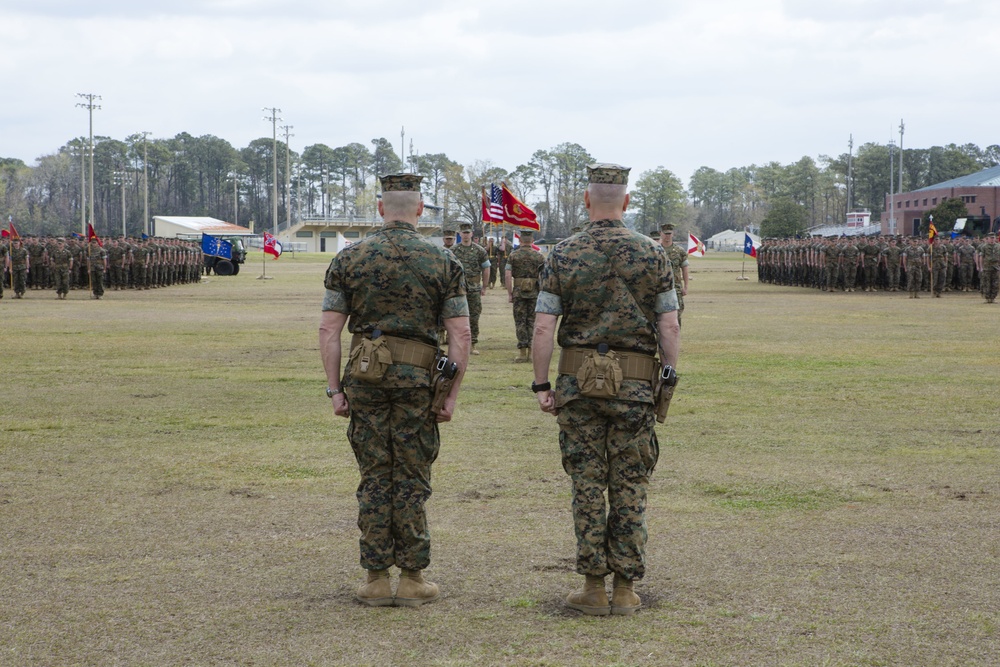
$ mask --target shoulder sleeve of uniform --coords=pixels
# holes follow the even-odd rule
[[[554,251],[544,262],[541,268],[539,279],[539,291],[544,292],[561,299],[562,294],[557,267],[560,258],[560,254]]]

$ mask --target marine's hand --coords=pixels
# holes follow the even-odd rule
[[[436,415],[436,422],[441,423],[451,421],[455,411],[457,398],[453,397],[446,398],[440,411]]]
[[[348,417],[350,413],[349,403],[345,393],[342,392],[334,395],[332,399],[335,415],[343,417]]]
[[[547,391],[538,391],[536,394],[540,408],[543,412],[549,413],[555,415],[557,412],[555,405],[554,392],[551,390]]]
[[[512,294],[508,294],[508,301],[509,303],[513,303],[513,298]]]
[[[485,284],[481,287],[480,293],[481,292],[481,297],[485,297],[486,295],[487,288]]]

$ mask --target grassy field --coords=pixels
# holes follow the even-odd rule
[[[347,422],[331,415],[316,339],[326,257],[303,255],[267,262],[268,281],[258,280],[262,260],[257,253],[238,276],[146,292],[110,292],[98,303],[75,291],[63,302],[47,291],[0,303],[0,665],[1000,665],[1000,403],[997,399],[999,309],[968,293],[912,301],[904,294],[832,294],[739,281],[740,255],[693,260],[680,363],[681,383],[666,423],[658,427],[662,455],[650,488],[648,574],[637,588],[647,606],[635,617],[586,618],[563,609],[562,598],[583,581],[575,572],[569,482],[560,465],[555,420],[537,410],[527,365],[514,365],[513,323],[504,292],[486,295],[480,356],[473,359],[454,422],[444,426],[429,510],[434,548],[429,578],[441,584],[444,599],[420,609],[361,607],[352,596],[363,575],[357,563],[356,468],[345,434]]]

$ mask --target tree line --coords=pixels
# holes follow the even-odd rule
[[[333,147],[318,143],[296,152],[266,136],[238,150],[222,137],[182,134],[161,140],[137,134],[121,139],[94,137],[94,225],[100,235],[139,234],[144,230],[144,169],[148,183],[150,215],[210,216],[262,230],[273,228],[273,176],[276,160],[278,223],[310,217],[376,217],[377,175],[406,170],[422,173],[425,201],[441,208],[446,223],[480,222],[480,190],[489,183],[503,181],[538,214],[545,237],[565,236],[586,219],[582,193],[586,183],[586,166],[596,160],[582,145],[568,142],[534,152],[526,162],[508,170],[484,159],[464,166],[442,153],[408,155],[405,164],[385,137]],[[726,229],[758,226],[776,202],[796,204],[806,211],[809,226],[842,223],[847,211],[848,154],[804,158],[787,166],[776,162],[719,171],[705,165],[694,172],[687,186],[664,166],[632,176],[628,224],[643,232],[653,232],[664,222],[674,222],[706,237]],[[0,158],[0,215],[13,217],[23,233],[59,235],[80,229],[87,213],[89,158],[87,138],[75,138],[30,166],[17,159]],[[1000,164],[1000,147],[965,144],[903,151],[903,188],[908,191]],[[854,206],[868,208],[877,218],[890,185],[890,146],[867,142],[853,156],[851,193]]]

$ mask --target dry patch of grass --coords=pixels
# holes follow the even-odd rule
[[[898,295],[826,293],[739,281],[740,256],[696,259],[684,320],[681,383],[667,423],[657,428],[662,454],[649,491],[649,574],[637,587],[646,607],[636,618],[583,618],[563,608],[561,599],[581,581],[575,573],[569,485],[560,464],[554,419],[540,413],[529,390],[530,367],[509,363],[516,353],[509,306],[501,289],[487,293],[480,345],[454,422],[444,426],[429,510],[435,549],[430,576],[442,586],[443,600],[422,609],[364,609],[352,599],[357,584],[356,467],[345,435],[346,421],[334,418],[324,395],[316,332],[326,257],[304,255],[269,263],[263,282],[257,254],[239,276],[155,291],[114,293],[95,303],[77,291],[65,303],[37,291],[21,302],[0,301],[5,354],[0,359],[0,591],[0,665],[210,664],[645,665],[988,665],[1000,654],[999,482],[1000,405],[992,396],[1000,360],[995,351],[997,309],[968,294],[914,301]]]

